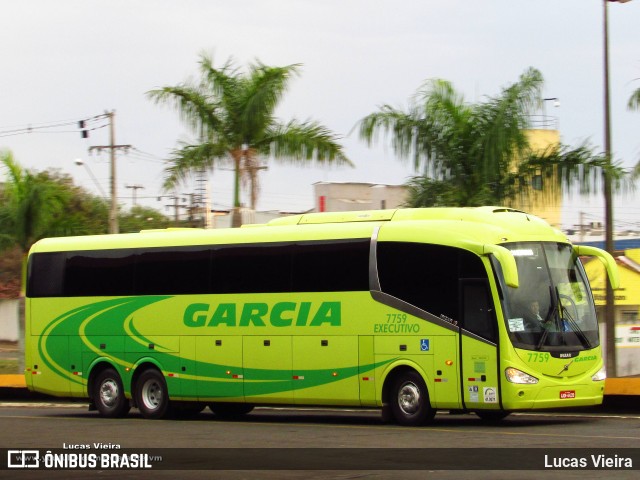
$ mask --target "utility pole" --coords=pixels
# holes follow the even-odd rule
[[[611,130],[610,106],[609,65],[608,24],[608,0],[603,0],[603,43],[604,77],[603,81],[604,87],[604,149],[606,163],[603,174],[605,205],[605,250],[614,256],[613,223],[613,209],[611,167],[612,163]],[[615,340],[615,298],[611,283],[606,275],[605,329],[606,371],[608,377],[617,377],[617,356]],[[629,0],[620,0],[621,4]]]
[[[164,198],[168,198],[169,200],[173,200],[173,204],[165,205],[166,208],[174,208],[174,225],[177,226],[179,225],[179,212],[181,208],[188,210],[188,205],[178,203],[186,200],[176,195],[172,196],[159,196],[156,200],[160,201]]]
[[[138,189],[144,189],[144,186],[137,184],[129,185],[128,183],[125,187],[128,189],[132,189],[133,190],[132,199],[132,204],[134,207],[136,206],[137,192]]]
[[[110,154],[110,179],[111,205],[109,213],[109,233],[114,234],[119,233],[118,216],[117,191],[116,188],[116,150],[122,150],[126,153],[133,145],[119,145],[115,143],[115,128],[114,123],[115,115],[115,111],[110,112],[105,112],[104,116],[108,118],[109,122],[110,136],[110,140],[109,145],[96,146],[92,146],[89,148],[89,152],[96,150],[100,152],[103,150],[109,150]]]
[[[197,193],[183,193],[184,196],[188,196],[190,200],[189,199],[189,204],[187,208],[188,214],[188,221],[190,226],[194,226],[196,219],[196,215],[199,209],[199,201],[200,195]]]

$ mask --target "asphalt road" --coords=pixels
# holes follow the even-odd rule
[[[183,470],[178,472],[158,469],[151,471],[0,471],[0,477],[13,478],[82,478],[99,476],[113,478],[371,478],[375,479],[394,478],[489,478],[493,479],[514,478],[638,478],[640,466],[640,414],[594,413],[589,412],[514,414],[498,424],[485,424],[473,415],[438,414],[432,425],[416,428],[400,427],[383,423],[378,411],[258,408],[241,420],[231,421],[219,420],[207,410],[192,419],[154,421],[142,419],[134,410],[126,419],[102,419],[94,412],[88,412],[85,405],[42,403],[0,403],[0,449],[64,449],[69,452],[95,451],[95,443],[135,450],[150,449],[154,453],[191,452],[211,471]],[[590,458],[590,454],[624,458],[633,453],[633,471],[624,467],[615,471],[545,468],[544,461],[553,466],[554,458]],[[466,471],[436,469],[428,463],[416,470],[401,470],[413,455],[431,456],[435,454],[447,462],[465,466]],[[513,464],[514,470],[479,470],[473,460],[478,448],[502,462],[503,467]],[[367,470],[359,463],[349,464],[349,458],[356,462],[366,459],[374,464],[388,452],[396,466],[381,470]],[[319,454],[325,463],[308,471],[292,470],[305,467],[304,456]],[[233,465],[233,470],[217,470],[213,460],[220,451],[231,456],[225,459]],[[259,462],[275,461],[281,470],[253,470],[252,458]],[[517,470],[525,464],[522,451],[531,453],[539,470]],[[290,467],[282,466],[283,455],[292,458]],[[88,444],[90,450],[82,451],[68,447]],[[513,460],[504,457],[498,449],[503,449],[512,456]],[[326,470],[342,465],[349,469]]]

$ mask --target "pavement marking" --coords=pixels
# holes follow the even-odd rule
[[[624,414],[626,415],[599,413],[600,414],[592,413],[543,413],[541,412],[537,413],[515,412],[510,415],[521,416],[533,416],[556,417],[590,418],[607,418],[630,419],[640,419],[640,415],[632,414]]]
[[[17,408],[38,408],[43,407],[66,408],[80,408],[84,409],[88,408],[88,404],[57,403],[43,402],[0,402],[0,407]]]

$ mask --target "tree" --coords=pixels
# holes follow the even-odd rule
[[[62,211],[62,201],[52,183],[45,180],[41,177],[23,169],[14,159],[12,153],[8,151],[0,151],[0,164],[6,171],[7,179],[0,194],[0,251],[5,251],[17,246],[22,256],[21,276],[25,279],[27,253],[33,243],[47,235],[53,222],[54,217]],[[14,284],[18,282],[16,278]]]
[[[12,246],[18,246],[22,252],[26,253],[34,242],[44,237],[106,234],[109,205],[105,199],[94,195],[74,184],[70,176],[53,169],[40,172],[24,170],[13,158],[10,152],[0,152],[0,165],[4,166],[7,173],[7,180],[0,192],[0,252]],[[145,229],[166,228],[169,224],[169,219],[156,209],[136,205],[128,212],[119,212],[119,218],[123,225],[122,232],[134,232]]]
[[[161,229],[169,227],[170,221],[165,215],[154,209],[138,205],[137,205],[132,207],[130,211],[126,213],[120,213],[119,220],[120,229],[122,233],[134,233],[142,230],[155,229]]]
[[[257,62],[249,65],[249,72],[243,73],[235,67],[232,60],[228,60],[221,68],[214,67],[212,58],[202,54],[200,61],[200,83],[186,82],[176,86],[169,86],[148,92],[149,97],[157,103],[170,103],[177,109],[181,117],[198,136],[199,144],[183,144],[172,153],[171,165],[166,171],[165,189],[170,190],[190,173],[199,169],[212,169],[216,165],[231,162],[234,169],[234,190],[232,226],[240,226],[240,184],[242,175],[251,183],[251,202],[254,209],[257,196],[257,170],[262,167],[258,159],[271,156],[277,161],[283,161],[295,164],[328,163],[352,165],[338,142],[339,137],[317,122],[309,120],[302,122],[294,120],[284,123],[276,119],[274,113],[284,94],[292,76],[298,73],[299,65],[273,67]]]
[[[414,97],[407,112],[385,105],[360,121],[360,137],[371,145],[378,137],[381,130],[390,135],[393,149],[401,159],[411,158],[419,175],[409,181],[411,206],[473,206],[505,203],[527,193],[534,174],[556,180],[544,183],[547,187],[570,189],[578,182],[582,193],[588,193],[593,186],[592,179],[597,178],[606,164],[602,156],[596,154],[586,145],[573,149],[565,147],[552,148],[543,153],[532,151],[525,132],[530,122],[530,114],[541,102],[540,96],[543,80],[541,73],[531,67],[520,76],[519,81],[503,89],[500,95],[476,104],[466,103],[463,96],[455,90],[450,82],[438,79],[427,81]]]
[[[2,227],[0,237],[0,245],[6,247],[17,244],[25,255],[33,243],[48,234],[54,222],[54,218],[62,211],[62,199],[60,195],[60,190],[55,188],[52,182],[48,181],[37,175],[25,170],[15,161],[11,152],[0,152],[0,162],[6,171],[8,181],[4,184],[3,201],[0,207],[0,223]]]
[[[44,237],[106,234],[109,205],[105,199],[92,195],[82,188],[74,185],[71,177],[56,170],[49,170],[41,172],[24,170],[15,160],[9,151],[0,152],[0,166],[4,167],[7,182],[0,184],[0,249],[2,253],[0,265],[0,285],[10,286],[11,293],[17,293],[20,282],[20,273],[24,266],[27,252],[36,241]],[[133,208],[129,213],[121,212],[120,217],[124,231],[132,232],[152,228],[165,228],[169,223],[167,218],[156,210],[139,206]]]
[[[107,226],[105,221],[108,217],[109,204],[105,199],[91,194],[81,187],[75,185],[71,176],[54,169],[49,169],[42,172],[33,173],[39,181],[49,186],[62,207],[58,209],[52,214],[45,236],[95,235],[107,233]]]

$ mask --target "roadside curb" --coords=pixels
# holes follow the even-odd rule
[[[607,378],[605,381],[605,395],[640,395],[640,377],[628,377],[624,378]]]
[[[18,374],[5,374],[0,376],[0,388],[6,387],[13,388],[26,388],[26,384],[24,375]]]

